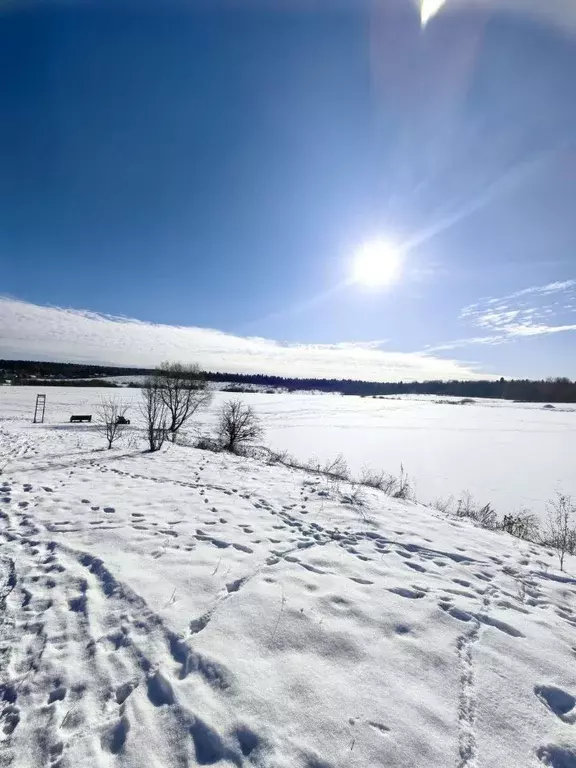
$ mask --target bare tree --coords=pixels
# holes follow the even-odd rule
[[[125,416],[129,406],[119,402],[113,397],[102,397],[100,404],[97,409],[96,419],[97,429],[105,438],[108,443],[108,449],[112,448],[114,442],[121,437],[127,423]]]
[[[140,410],[145,422],[146,431],[150,452],[158,451],[162,446],[167,436],[167,409],[164,402],[162,394],[162,388],[156,377],[152,376],[145,380],[143,387],[141,391],[142,399]]]
[[[247,445],[261,439],[264,433],[259,417],[250,406],[243,404],[241,400],[228,400],[220,408],[217,430],[218,439],[223,449],[233,452],[238,452]]]
[[[559,559],[561,572],[564,570],[564,562],[566,554],[574,554],[576,551],[576,506],[570,496],[564,495],[559,493],[554,501],[549,504],[548,525],[548,536],[546,544],[555,549]]]
[[[213,395],[207,388],[207,384],[196,364],[186,365],[164,362],[154,376],[161,393],[162,400],[167,411],[167,427],[172,441],[175,442],[179,431],[190,418],[200,409],[208,406]]]

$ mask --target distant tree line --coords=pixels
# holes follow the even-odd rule
[[[119,387],[116,383],[101,379],[67,379],[63,380],[58,378],[25,378],[19,377],[11,380],[10,383],[14,386],[31,386],[54,387],[64,386],[71,387],[86,387],[109,388],[115,388]],[[0,383],[5,383],[7,382],[0,379]]]
[[[245,385],[254,385],[296,391],[338,392],[345,395],[372,396],[386,396],[408,394],[451,396],[462,398],[497,398],[525,402],[558,403],[576,403],[576,383],[567,378],[552,378],[538,381],[528,380],[498,380],[398,382],[370,382],[357,380],[337,379],[296,378],[261,374],[246,374],[215,372],[207,372],[201,375],[207,381]],[[12,384],[29,385],[115,386],[113,382],[102,382],[101,377],[109,376],[152,375],[151,369],[88,365],[83,364],[0,360],[0,381],[10,380]]]
[[[152,371],[139,368],[121,368],[113,366],[105,366],[86,364],[36,361],[12,360],[0,360],[0,376],[7,378],[38,378],[87,379],[107,376],[148,374]]]
[[[369,382],[357,380],[319,379],[300,379],[258,374],[233,374],[216,372],[206,374],[206,379],[217,382],[228,382],[266,386],[291,390],[309,390],[325,392],[339,392],[345,395],[372,396],[385,396],[405,394],[452,396],[463,398],[497,398],[527,402],[560,402],[571,403],[576,402],[576,383],[566,378],[552,378],[540,381],[524,380],[507,380],[503,378],[495,380],[461,381],[456,380],[446,381]]]

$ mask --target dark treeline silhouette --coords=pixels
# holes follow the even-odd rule
[[[212,381],[267,386],[292,390],[312,390],[326,392],[340,392],[346,395],[373,396],[385,396],[405,394],[428,394],[440,396],[453,396],[463,398],[497,398],[533,402],[560,402],[569,403],[576,402],[576,384],[565,378],[558,378],[542,381],[520,380],[487,380],[469,381],[373,382],[353,380],[319,379],[298,379],[256,374],[231,374],[218,372],[205,374],[207,378]]]
[[[77,387],[116,388],[120,385],[105,379],[68,379],[62,380],[58,378],[17,378],[11,381],[12,386],[31,386],[54,387],[58,386]]]
[[[107,376],[124,375],[137,375],[151,372],[140,368],[121,368],[114,366],[106,366],[72,363],[14,360],[0,360],[0,375],[4,378],[57,378],[70,379],[74,378],[85,379]]]
[[[440,396],[454,396],[460,398],[498,398],[523,402],[560,403],[576,403],[576,383],[566,378],[557,378],[538,381],[526,380],[500,380],[397,382],[372,382],[342,379],[302,379],[272,375],[256,374],[240,374],[217,372],[205,372],[202,377],[212,382],[279,388],[291,391],[306,391],[339,392],[345,395],[374,396],[386,396],[406,394],[426,394]],[[16,385],[114,386],[115,384],[101,381],[101,377],[109,376],[147,375],[153,372],[149,369],[64,363],[0,360],[0,381],[8,381]]]

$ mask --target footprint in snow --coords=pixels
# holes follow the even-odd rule
[[[62,764],[59,761],[57,766],[56,762],[63,752],[64,746],[63,742],[60,741],[50,747],[48,751],[50,762],[55,768]]]
[[[377,721],[367,721],[367,724],[382,734],[386,734],[386,733],[390,732],[390,728],[383,724]]]
[[[536,755],[541,763],[552,768],[573,768],[576,764],[576,747],[568,745],[547,744],[540,747],[536,750]]]
[[[374,582],[370,580],[359,577],[349,577],[350,579],[351,580],[359,584],[366,585],[372,585]]]
[[[51,704],[57,701],[63,701],[67,694],[67,690],[64,686],[58,685],[55,689],[51,691],[48,697],[48,704]]]
[[[215,546],[219,548],[228,548],[230,545],[230,543],[222,540],[216,539],[212,538],[214,539],[210,539],[211,543]]]
[[[113,754],[119,754],[124,748],[130,727],[129,719],[125,716],[122,716],[109,730],[104,733],[101,739],[101,745],[103,749]]]
[[[148,678],[147,685],[147,691],[149,700],[154,706],[159,707],[165,704],[171,705],[174,701],[174,696],[171,684],[165,675],[158,669],[152,676]]]
[[[236,549],[240,551],[242,551],[246,553],[253,553],[253,549],[245,545],[238,543],[233,543],[232,546]]]
[[[419,599],[424,597],[425,593],[420,591],[399,587],[394,588],[389,588],[388,591],[399,596],[410,599]]]
[[[566,723],[572,724],[576,723],[576,701],[575,697],[558,687],[545,685],[538,685],[534,687],[534,692],[537,697],[547,708],[561,720]]]

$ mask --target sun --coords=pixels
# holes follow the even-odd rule
[[[421,23],[423,27],[436,15],[445,4],[445,0],[421,0]]]
[[[400,249],[392,244],[382,240],[373,240],[362,245],[355,254],[352,266],[352,275],[354,282],[370,287],[379,287],[389,285],[397,279],[400,271],[402,256]]]

